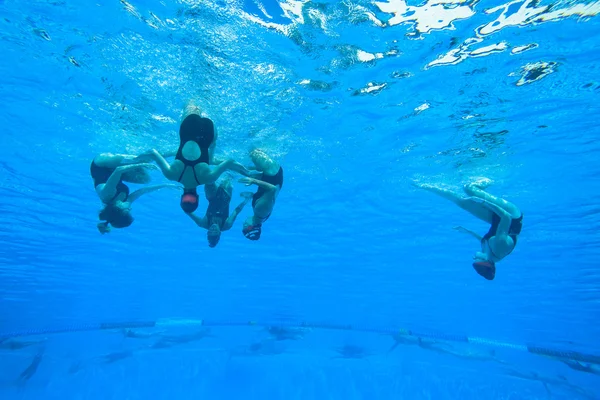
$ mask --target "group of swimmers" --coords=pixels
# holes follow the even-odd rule
[[[109,232],[111,228],[124,228],[130,226],[134,220],[131,214],[131,204],[142,195],[165,188],[183,189],[180,202],[181,208],[198,226],[207,230],[208,243],[210,247],[215,247],[220,240],[221,232],[231,229],[236,218],[248,202],[252,201],[253,215],[247,218],[243,225],[242,233],[250,240],[257,240],[261,237],[262,226],[269,218],[273,210],[276,199],[283,184],[283,168],[262,150],[254,149],[249,153],[254,166],[246,167],[232,159],[216,160],[214,154],[217,138],[217,131],[212,120],[205,116],[194,102],[189,102],[185,109],[179,129],[180,142],[176,153],[161,153],[154,149],[137,156],[104,153],[95,157],[91,164],[90,172],[97,193],[104,206],[99,215],[98,229],[103,234]],[[216,181],[228,170],[245,176],[238,181],[248,186],[255,184],[258,188],[255,193],[247,192],[242,193],[243,200],[231,214],[229,208],[232,195],[232,184],[230,179],[224,179],[217,186]],[[147,184],[151,180],[147,170],[159,168],[166,178],[179,184],[163,184],[146,186],[132,193],[124,182]],[[203,185],[208,209],[203,217],[194,214],[199,205],[198,187]],[[166,161],[170,157],[174,157],[173,162]]]
[[[483,236],[461,226],[454,227],[459,231],[470,235],[480,241],[481,251],[475,252],[472,265],[476,272],[487,280],[494,280],[496,272],[496,263],[510,254],[516,246],[518,237],[521,232],[523,223],[523,214],[516,205],[506,200],[492,195],[484,190],[492,183],[489,179],[482,179],[464,186],[466,197],[452,191],[429,184],[416,184],[416,186],[439,195],[444,198],[451,201],[464,210],[481,220],[491,225],[489,231]]]
[[[249,153],[254,166],[248,168],[232,159],[218,161],[213,157],[218,135],[212,120],[202,115],[199,108],[190,102],[185,109],[179,131],[180,141],[177,153],[163,155],[154,149],[138,156],[102,154],[93,159],[90,170],[97,193],[104,205],[99,217],[101,221],[97,226],[101,233],[109,232],[110,227],[121,228],[129,226],[133,221],[131,214],[131,204],[143,194],[167,187],[182,187],[171,184],[147,186],[132,193],[124,182],[147,184],[150,179],[147,169],[158,167],[167,179],[180,183],[183,187],[180,205],[183,210],[198,226],[207,230],[209,247],[216,247],[222,232],[231,229],[236,218],[248,202],[252,200],[253,214],[244,223],[242,232],[247,239],[256,240],[260,238],[263,224],[270,216],[283,183],[283,169],[263,151],[256,149]],[[494,280],[496,272],[496,263],[510,254],[514,249],[523,224],[523,215],[517,206],[510,202],[492,195],[484,190],[492,183],[484,179],[464,186],[467,197],[431,184],[416,184],[416,186],[442,196],[492,226],[484,236],[462,227],[455,228],[474,237],[480,242],[481,250],[475,253],[472,265],[478,274],[488,280]],[[243,201],[230,214],[229,207],[232,196],[232,185],[229,179],[218,185],[214,183],[228,170],[244,176],[238,182],[259,187],[255,193],[242,192]],[[194,215],[199,203],[198,186],[203,186],[208,204],[204,217]],[[174,156],[174,161],[170,163],[165,159]]]

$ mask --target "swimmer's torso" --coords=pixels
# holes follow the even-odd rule
[[[192,166],[187,166],[180,160],[175,160],[171,165],[171,173],[168,179],[179,182],[187,189],[191,189],[203,184],[207,183],[207,178],[210,174],[211,170],[208,164],[202,162]]]

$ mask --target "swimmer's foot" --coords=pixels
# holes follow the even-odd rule
[[[476,187],[482,190],[484,190],[493,184],[493,182],[491,179],[484,177],[480,177],[473,181],[472,183],[468,184],[469,185]]]
[[[193,99],[189,99],[184,109],[184,115],[189,115],[194,114],[201,115],[202,113],[201,109],[200,108]]]
[[[412,186],[423,189],[428,188],[426,187],[431,187],[432,185],[424,183],[419,182],[415,180],[414,179],[411,183]]]

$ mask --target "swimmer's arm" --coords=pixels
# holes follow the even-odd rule
[[[482,237],[480,235],[473,231],[468,229],[461,226],[458,226],[454,227],[454,229],[460,232],[468,234],[474,237],[479,241],[483,240],[482,239]]]
[[[508,213],[502,208],[490,202],[484,200],[482,203],[484,206],[499,216],[500,220],[496,234],[496,238],[501,237],[505,239],[508,237],[508,233],[512,222],[512,216]]]
[[[146,154],[154,160],[162,172],[165,178],[172,180],[177,180],[173,176],[173,170],[171,170],[171,166],[159,152],[153,149]]]
[[[126,156],[125,162],[128,164],[134,163],[145,162],[156,161],[152,153],[154,149],[150,150],[137,156]],[[163,151],[162,153],[158,153],[164,158],[177,156],[177,150],[172,150],[170,151]]]
[[[243,178],[238,181],[247,185],[249,185],[254,184],[268,191],[275,191],[277,188],[277,186],[271,184],[257,179],[249,178]]]
[[[256,167],[247,167],[236,161],[232,160],[230,160],[231,165],[228,169],[248,177],[254,177],[258,175],[255,173],[250,172],[252,171],[256,171]],[[210,164],[211,165],[218,165],[227,161],[225,161],[218,159],[213,159]]]
[[[135,164],[131,165],[128,165],[117,167],[100,190],[96,190],[101,200],[108,201],[114,197],[117,189],[117,185],[121,182],[121,178],[123,174],[128,170],[141,167],[155,168],[154,164]]]
[[[136,200],[141,196],[145,194],[153,192],[161,189],[166,188],[180,189],[180,185],[170,184],[160,184],[158,185],[154,185],[145,187],[137,190],[132,193],[128,196],[128,202],[132,203]]]
[[[243,168],[243,166],[232,159],[228,159],[220,163],[212,170],[208,176],[207,183],[212,183],[216,181],[224,172],[228,170],[232,170],[237,171],[238,169],[238,165]]]
[[[163,157],[163,158],[174,157],[176,156],[177,152],[177,150],[170,150],[172,151],[163,152],[161,153]]]
[[[252,197],[250,196],[244,199],[235,209],[232,213],[227,219],[223,227],[222,231],[228,230],[232,227],[237,217]]]
[[[208,223],[205,217],[199,217],[192,213],[188,213],[187,215],[200,227],[205,229],[209,229]]]

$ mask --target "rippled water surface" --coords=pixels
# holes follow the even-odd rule
[[[598,104],[600,92],[600,1],[544,1],[298,1],[28,1],[0,0],[0,123],[0,333],[42,329],[42,335],[9,339],[34,342],[21,349],[0,341],[1,398],[136,398],[435,399],[594,399],[600,396],[600,365],[582,364],[579,370],[556,359],[537,357],[515,348],[445,343],[437,351],[411,339],[394,346],[393,332],[404,329],[483,338],[502,343],[545,346],[600,355],[599,235],[600,199]],[[259,242],[250,242],[240,233],[249,206],[214,250],[207,246],[205,234],[180,211],[177,191],[162,191],[143,197],[135,206],[133,226],[102,236],[95,230],[99,202],[89,175],[89,161],[101,151],[136,154],[154,148],[165,151],[177,148],[180,113],[188,99],[195,99],[217,125],[217,155],[249,164],[248,150],[260,146],[285,168],[285,184]],[[489,191],[517,203],[526,217],[515,253],[500,263],[495,281],[484,281],[470,266],[477,242],[451,229],[460,224],[483,234],[489,228],[452,204],[412,186],[417,181],[457,189],[482,176],[494,181]],[[112,321],[169,321],[175,318],[211,321],[234,327],[214,326],[200,335],[196,326],[168,322],[135,338],[113,330],[52,334],[48,331]],[[294,340],[276,340],[259,321],[302,321],[313,327]],[[235,183],[233,205],[245,187]],[[154,171],[153,182],[165,181]]]

